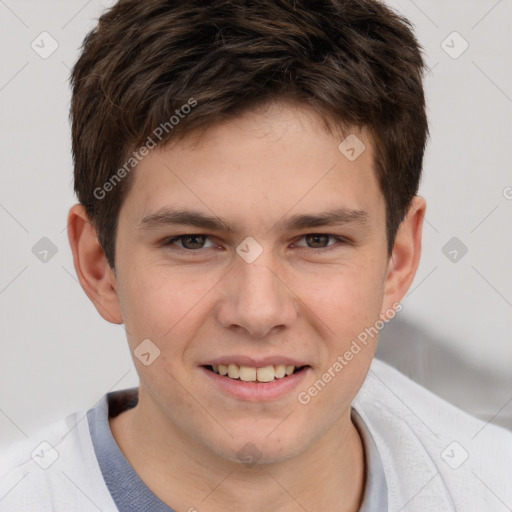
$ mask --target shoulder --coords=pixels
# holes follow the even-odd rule
[[[404,512],[408,510],[463,510],[468,511],[499,510],[503,503],[512,504],[512,432],[475,418],[440,398],[388,365],[378,360],[374,360],[367,377],[354,402],[354,407],[362,417],[374,437],[381,456],[388,485],[390,503]]]
[[[28,439],[20,441],[2,449],[0,455],[0,511],[5,512],[21,512],[37,510],[41,512],[60,512],[97,510],[99,506],[103,511],[116,510],[109,507],[111,500],[102,478],[90,436],[86,411],[81,411],[40,428]]]

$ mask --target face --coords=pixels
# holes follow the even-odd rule
[[[253,111],[209,130],[201,139],[185,139],[165,148],[155,148],[137,166],[132,187],[120,211],[116,248],[116,290],[132,353],[144,352],[147,366],[134,356],[146,411],[162,419],[185,438],[226,459],[239,460],[245,450],[258,450],[258,457],[267,462],[287,459],[306,451],[327,433],[350,422],[350,404],[363,382],[374,354],[376,337],[352,350],[354,340],[378,321],[381,314],[390,309],[392,300],[384,292],[389,259],[386,250],[385,203],[373,169],[373,143],[362,132],[354,132],[367,148],[352,162],[338,148],[342,139],[323,130],[316,114],[302,107],[275,105],[263,111]],[[287,367],[295,372],[286,376]]]

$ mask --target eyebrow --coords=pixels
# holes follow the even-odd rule
[[[185,209],[175,209],[164,207],[156,212],[142,218],[137,227],[142,230],[147,230],[176,225],[189,225],[204,229],[232,233],[241,231],[221,217],[208,215],[198,211]],[[282,218],[271,227],[270,231],[277,231],[296,230],[324,226],[333,226],[354,224],[363,225],[367,223],[369,217],[367,211],[342,208],[311,214],[300,214]]]

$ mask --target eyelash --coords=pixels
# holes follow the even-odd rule
[[[314,248],[316,247],[299,246],[303,249],[311,249],[317,252],[330,250],[336,248],[339,244],[346,245],[352,244],[351,241],[343,237],[325,233],[308,233],[301,236],[300,240],[308,236],[326,236],[339,242],[338,244],[331,244],[323,247]],[[162,244],[164,247],[173,246],[175,241],[179,241],[186,237],[204,237],[208,240],[211,238],[207,235],[196,233],[192,233],[181,235],[167,239]],[[195,249],[188,249],[183,247],[175,246],[177,251],[191,253],[199,253],[203,249],[207,249],[210,247]]]

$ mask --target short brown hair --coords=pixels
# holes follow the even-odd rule
[[[410,22],[376,0],[186,0],[120,0],[100,17],[98,26],[85,37],[80,56],[71,73],[72,95],[71,110],[75,192],[94,225],[110,266],[114,269],[116,230],[120,207],[133,181],[126,164],[135,149],[147,143],[158,126],[166,126],[159,141],[163,144],[268,102],[286,100],[306,104],[318,111],[327,127],[365,128],[375,146],[374,168],[385,200],[388,253],[392,250],[396,233],[418,188],[428,130],[422,81],[424,65],[420,46],[412,32]],[[169,122],[184,106],[195,104],[177,123]]]

